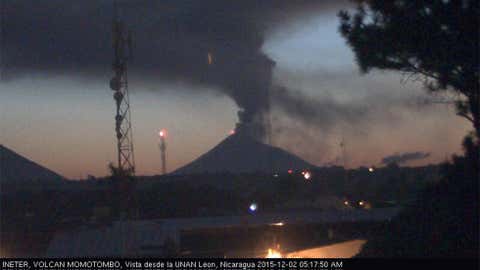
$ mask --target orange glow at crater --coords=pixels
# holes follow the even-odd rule
[[[270,249],[269,247],[268,252],[266,258],[281,258],[283,257],[281,253],[278,251],[274,249]]]
[[[209,52],[208,51],[207,56],[208,63],[210,66],[213,62],[213,57],[211,53]]]

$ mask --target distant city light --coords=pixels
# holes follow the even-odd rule
[[[235,130],[233,129],[231,130],[230,130],[229,134],[232,135],[236,134],[235,133]]]
[[[249,209],[251,212],[255,212],[256,211],[258,206],[257,205],[256,203],[251,203],[249,207]]]
[[[293,172],[292,168],[291,170],[290,168],[287,172],[289,173],[287,174],[292,174]]]
[[[349,204],[349,202],[348,201],[344,201],[344,205],[348,206]]]
[[[374,172],[375,169],[372,167],[371,166],[368,170],[370,171],[368,172]]]
[[[275,173],[273,176],[273,177],[277,178],[279,175]]]
[[[363,206],[365,204],[364,201],[360,201],[359,204],[361,206]]]
[[[166,131],[167,130],[163,129],[159,131],[159,135],[161,138],[166,137],[167,133],[166,135]]]
[[[311,177],[311,173],[309,171],[306,171],[302,172],[303,175],[306,180],[309,180]]]

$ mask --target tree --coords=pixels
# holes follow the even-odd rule
[[[457,114],[472,122],[476,135],[480,140],[479,46],[479,2],[475,0],[421,0],[417,1],[405,0],[386,1],[382,0],[354,0],[357,4],[356,12],[352,14],[346,11],[340,11],[339,16],[341,22],[340,31],[354,52],[362,73],[366,73],[373,68],[400,71],[423,80],[427,89],[431,91],[452,91],[458,95],[456,102]]]
[[[478,192],[479,182],[480,164],[474,161],[479,159],[480,152],[479,145],[475,145],[472,136],[467,136],[464,140],[463,145],[465,152],[464,156],[453,156],[453,161],[442,165],[442,175],[439,182],[431,184],[420,193],[418,198],[411,205],[405,206],[399,214],[386,224],[378,228],[375,233],[363,247],[357,257],[432,257],[436,258],[453,257],[467,257],[478,258],[479,242],[479,196]]]
[[[478,256],[478,205],[480,121],[479,64],[479,2],[474,0],[420,0],[416,1],[402,0],[389,1],[377,0],[356,0],[357,8],[354,14],[344,11],[339,13],[341,23],[340,32],[354,51],[361,71],[365,73],[374,68],[399,71],[424,80],[426,88],[431,91],[451,91],[459,95],[456,103],[457,113],[470,121],[473,125],[477,139],[467,136],[464,142],[465,157],[454,157],[453,163],[447,164],[439,182],[424,190],[413,205],[407,207],[368,242],[359,256],[396,256],[405,257],[424,256],[441,257],[450,256]]]
[[[112,186],[111,195],[111,201],[113,210],[115,215],[120,216],[124,214],[130,218],[135,218],[138,214],[138,210],[137,199],[135,195],[136,191],[136,182],[132,170],[126,170],[120,167],[115,167],[112,163],[108,163],[108,167],[111,173],[110,178]]]
[[[108,165],[108,169],[110,172],[110,176],[109,178],[114,181],[125,179],[133,179],[133,175],[132,171],[126,170],[122,168],[114,166],[113,163],[110,162]]]

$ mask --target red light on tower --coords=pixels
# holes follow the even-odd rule
[[[166,174],[166,143],[165,139],[167,135],[167,133],[165,129],[161,129],[158,134],[159,134],[160,139],[159,148],[161,152],[162,170],[162,174]]]

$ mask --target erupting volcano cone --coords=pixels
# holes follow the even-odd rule
[[[184,174],[215,173],[221,173],[225,172],[234,173],[273,173],[286,171],[289,169],[302,169],[315,167],[297,156],[279,148],[275,147],[259,142],[248,136],[243,135],[236,133],[225,139],[215,147],[192,162],[178,169],[172,173],[177,175]]]

